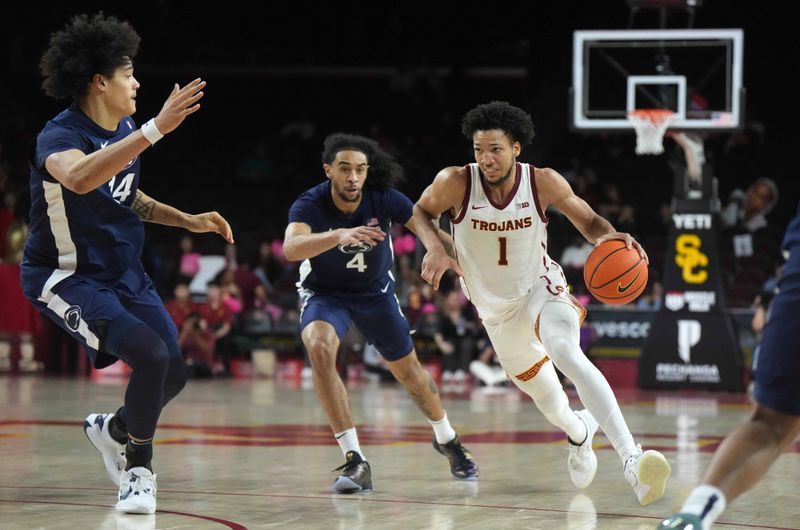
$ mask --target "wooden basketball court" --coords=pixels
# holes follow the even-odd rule
[[[432,431],[400,386],[352,381],[348,386],[362,445],[373,472],[374,492],[347,496],[331,494],[332,470],[343,462],[312,389],[299,381],[239,380],[191,381],[184,392],[161,415],[154,464],[158,477],[158,512],[153,516],[118,515],[113,508],[117,490],[107,478],[98,452],[86,441],[81,426],[87,413],[117,410],[124,392],[123,380],[101,384],[85,379],[0,376],[0,529],[126,529],[396,528],[467,529],[498,528],[571,529],[654,529],[662,517],[677,509],[692,487],[698,482],[721,438],[748,415],[747,398],[741,395],[696,393],[618,391],[623,411],[639,443],[665,452],[674,470],[664,499],[642,508],[623,477],[621,462],[601,433],[594,440],[600,468],[592,486],[580,492],[573,487],[566,471],[566,440],[547,423],[529,399],[515,389],[451,388],[444,394],[449,417],[481,467],[479,482],[457,482],[450,477],[447,461],[431,448]],[[795,444],[756,488],[735,502],[722,517],[715,528],[800,529],[800,444]]]

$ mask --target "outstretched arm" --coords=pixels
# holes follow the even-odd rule
[[[630,234],[617,232],[609,222],[598,214],[582,199],[575,194],[567,181],[557,172],[549,168],[536,169],[535,177],[541,206],[544,211],[551,204],[565,215],[581,234],[591,243],[598,245],[607,240],[616,239],[623,240],[628,248],[636,248],[642,258],[649,262],[646,252],[641,246]]]
[[[229,224],[219,213],[215,211],[192,215],[183,212],[173,207],[157,201],[147,195],[142,190],[138,190],[131,206],[132,210],[144,221],[169,226],[184,228],[192,232],[199,233],[216,232],[230,243],[234,243],[232,231]]]
[[[319,233],[313,233],[310,225],[300,222],[292,222],[286,228],[283,249],[284,257],[290,261],[298,261],[314,257],[340,245],[353,245],[365,243],[374,246],[380,241],[384,240],[386,235],[380,228],[363,226],[346,229],[342,228]]]
[[[72,149],[52,154],[45,160],[45,167],[50,174],[69,190],[79,194],[84,194],[94,190],[107,182],[124,168],[136,157],[151,145],[141,128],[122,140],[88,155],[77,149]],[[202,89],[206,83],[199,78],[181,88],[176,83],[172,92],[165,102],[163,107],[154,120],[155,126],[162,135],[172,132],[182,123],[187,116],[199,110],[199,99],[203,97]]]

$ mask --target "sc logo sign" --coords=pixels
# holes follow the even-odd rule
[[[675,262],[682,270],[682,277],[685,282],[691,284],[701,284],[707,281],[709,272],[705,269],[708,265],[708,256],[700,251],[702,243],[701,238],[695,234],[681,234],[676,239],[676,253]]]

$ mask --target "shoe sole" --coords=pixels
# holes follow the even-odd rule
[[[145,515],[154,514],[156,510],[156,507],[151,508],[144,506],[136,506],[129,508],[120,507],[118,503],[115,508],[118,512],[132,514],[141,514]]]
[[[367,487],[363,487],[346,477],[339,477],[333,484],[332,488],[335,493],[348,494],[370,491],[372,490],[372,486]]]
[[[84,421],[84,433],[89,441],[100,453],[103,459],[107,474],[113,483],[118,487],[120,483],[120,476],[123,470],[118,467],[113,457],[106,454],[101,447],[105,445],[99,427],[93,422]],[[117,472],[112,472],[113,468]]]
[[[659,452],[649,450],[644,452],[640,458],[637,475],[640,485],[648,486],[650,489],[640,500],[641,505],[645,506],[661,498],[664,494],[667,480],[671,473],[671,468],[665,457]]]

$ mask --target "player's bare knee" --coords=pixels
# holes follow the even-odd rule
[[[313,369],[318,370],[323,370],[334,367],[337,353],[337,349],[334,344],[327,340],[311,339],[305,343]]]

